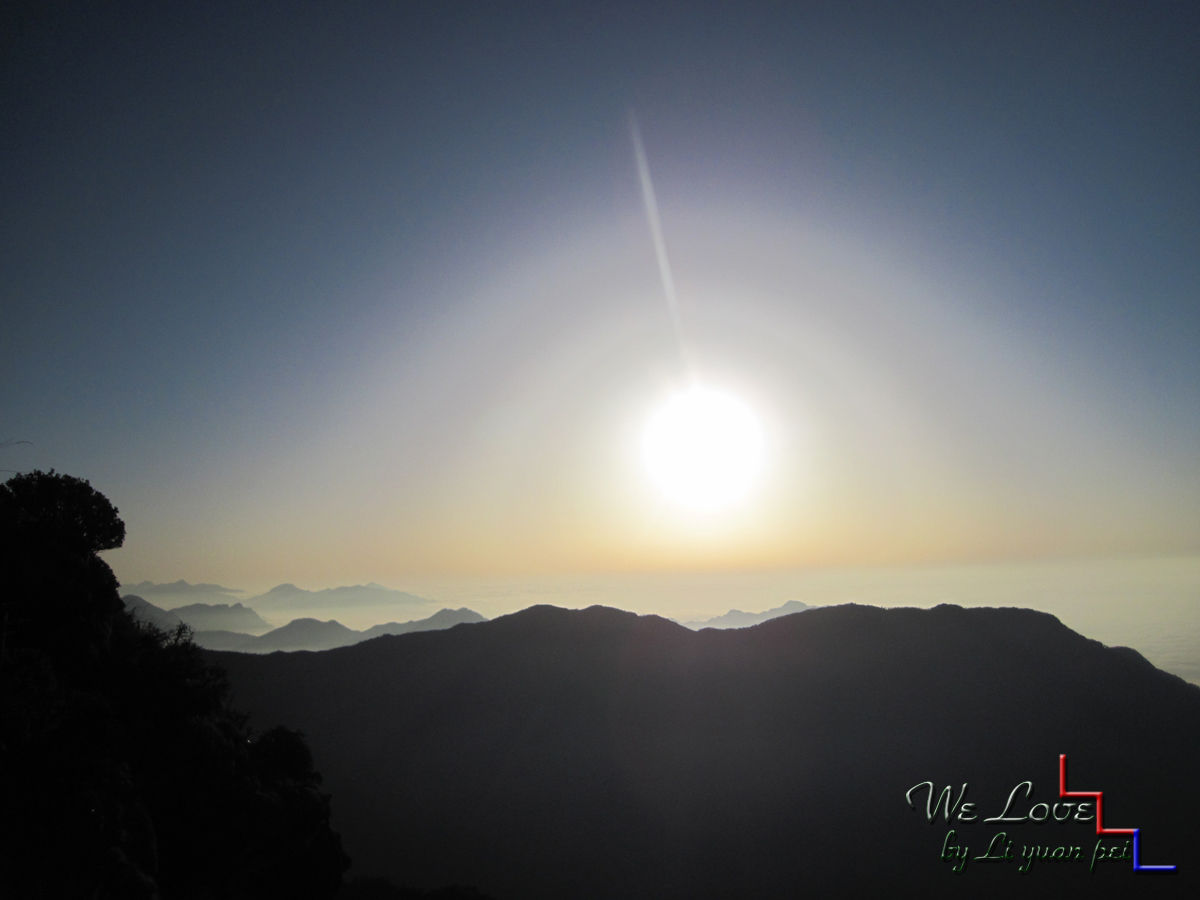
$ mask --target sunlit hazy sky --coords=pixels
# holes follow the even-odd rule
[[[755,568],[1195,553],[1200,546],[1200,6],[1193,3],[629,4],[14,4],[2,13],[1,439],[0,469],[52,468],[87,478],[117,504],[128,527],[126,547],[109,558],[122,580],[207,580],[254,590],[285,580],[312,587],[373,580],[401,587],[414,575]],[[629,113],[639,120],[678,294],[679,329],[700,377],[736,394],[760,419],[764,464],[748,495],[716,515],[671,508],[648,483],[636,449],[645,420],[684,374],[640,192]]]

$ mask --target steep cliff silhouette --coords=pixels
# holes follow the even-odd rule
[[[261,734],[248,730],[244,716],[230,707],[224,675],[205,661],[182,627],[169,633],[135,620],[123,607],[112,571],[96,553],[122,545],[125,528],[112,504],[81,478],[33,471],[0,485],[0,683],[0,895],[7,897],[169,898],[228,897],[327,898],[337,893],[347,861],[329,824],[329,808],[307,744],[297,732],[266,723]]]
[[[1186,896],[1194,887],[1195,806],[1200,796],[1195,750],[1200,744],[1200,689],[1155,669],[1132,650],[1108,648],[1075,633],[1047,614],[1015,609],[895,609],[843,606],[815,609],[741,630],[693,632],[669,621],[600,608],[574,612],[542,606],[481,624],[380,639],[324,653],[265,657],[213,654],[229,671],[237,700],[258,719],[281,721],[308,733],[337,801],[336,822],[356,863],[354,871],[424,888],[466,883],[501,898],[874,896],[900,889],[915,896]],[[1023,874],[1014,863],[976,862],[957,874],[940,858],[950,829],[981,855],[993,833],[1006,830],[1018,845],[1079,845],[1092,855],[1095,821],[995,824],[928,819],[920,783],[967,788],[981,818],[999,815],[1014,787],[1029,779],[1033,796],[1019,795],[1017,806],[1056,800],[1058,754],[1070,754],[1073,789],[1104,791],[1105,825],[1141,827],[1143,861],[1179,864],[1173,873],[1133,872],[1131,862],[1043,863]]]

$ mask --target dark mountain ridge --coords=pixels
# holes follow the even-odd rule
[[[904,885],[925,896],[1057,896],[1073,890],[1096,896],[1184,896],[1196,883],[1189,850],[1200,837],[1190,809],[1200,794],[1193,752],[1200,743],[1200,689],[1154,668],[1133,650],[1105,647],[1071,631],[1049,614],[1016,609],[881,609],[854,605],[813,609],[740,630],[693,632],[668,620],[596,607],[578,612],[539,606],[482,624],[377,639],[324,653],[263,656],[211,654],[228,672],[239,704],[263,719],[305,731],[334,798],[334,817],[357,871],[423,887],[465,882],[498,897],[754,897],[868,895]],[[1032,782],[1024,804],[1057,800],[1058,754],[1069,754],[1072,790],[1103,790],[1106,827],[1141,827],[1143,862],[1180,864],[1175,873],[1133,872],[1130,863],[1045,863],[1023,874],[1015,863],[973,862],[957,874],[940,858],[949,829],[978,856],[1000,830],[1017,846],[1079,846],[1090,858],[1096,841],[1095,822],[926,822],[924,802],[907,802],[908,790],[926,781],[966,789],[981,818],[998,815],[1016,785]]]

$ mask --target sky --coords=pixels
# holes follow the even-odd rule
[[[416,577],[684,571],[739,572],[1049,559],[1196,556],[1200,541],[1200,6],[1181,2],[601,4],[448,3],[212,4],[6,4],[0,29],[0,263],[4,326],[0,334],[0,469],[54,469],[85,478],[114,501],[127,525],[126,547],[107,556],[123,582],[197,580],[258,591],[285,580],[311,588],[374,581],[401,588]],[[641,449],[647,422],[675,391],[697,379],[736,398],[757,422],[761,453],[743,494],[715,510],[673,504],[646,472]],[[665,291],[631,126],[637,120],[675,294]]]

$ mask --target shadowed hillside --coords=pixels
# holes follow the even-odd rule
[[[336,798],[336,822],[358,871],[421,887],[469,883],[498,897],[760,897],[853,895],[910,887],[924,896],[1058,896],[1065,890],[1099,896],[1183,896],[1196,880],[1188,865],[1198,835],[1190,805],[1200,794],[1193,753],[1200,744],[1200,690],[1154,668],[1133,651],[1104,647],[1069,630],[1050,615],[1015,609],[896,609],[846,606],[811,610],[742,630],[692,632],[672,622],[595,607],[579,612],[540,606],[484,624],[385,638],[319,654],[265,657],[213,654],[230,674],[237,700],[253,714],[306,732]],[[1141,826],[1142,862],[1181,864],[1176,873],[1134,873],[1130,862],[1103,861],[1089,874],[1096,822],[992,823],[1014,787],[1029,779],[1032,795],[1019,794],[1016,807],[1057,800],[1058,754],[1069,754],[1071,790],[1103,790],[1106,826]],[[1022,874],[1015,863],[972,862],[959,874],[939,858],[949,829],[978,856],[999,830],[1021,846],[1080,846],[1089,859],[1068,864],[1047,861]],[[980,822],[927,822],[925,794],[908,790],[925,781],[967,788]]]

